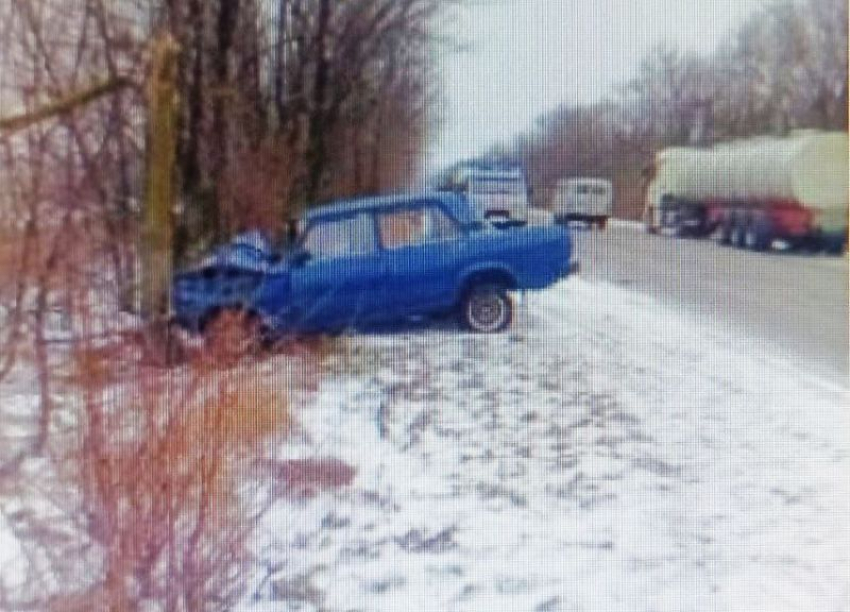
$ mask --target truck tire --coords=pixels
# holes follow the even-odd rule
[[[478,333],[494,333],[502,331],[511,325],[513,314],[513,303],[507,291],[503,286],[492,283],[475,284],[464,294],[460,306],[460,318],[464,326],[471,331]]]
[[[731,243],[732,232],[734,220],[730,214],[724,213],[719,225],[720,231],[719,240],[721,245],[730,245]]]
[[[823,237],[822,239],[824,249],[827,254],[834,255],[841,255],[847,248],[847,234],[844,235]]]
[[[655,224],[655,217],[654,208],[650,206],[645,206],[642,216],[642,219],[646,233],[651,234],[657,234],[657,228]]]
[[[690,238],[694,235],[691,229],[678,222],[674,230],[674,236],[677,238]]]
[[[820,236],[807,236],[798,243],[798,248],[806,253],[813,254],[821,253],[824,249],[825,245]]]
[[[774,233],[770,220],[764,217],[758,216],[749,219],[744,230],[744,241],[745,247],[751,250],[760,252],[768,250],[771,246],[774,238]]]
[[[732,220],[730,238],[730,243],[733,247],[741,249],[745,248],[745,236],[747,223],[746,218],[742,215],[733,215]]]

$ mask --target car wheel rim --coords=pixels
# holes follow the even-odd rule
[[[473,328],[482,331],[494,331],[499,329],[504,323],[506,312],[506,308],[504,302],[498,294],[489,294],[481,293],[473,295],[469,302],[468,311],[469,319],[472,324]]]

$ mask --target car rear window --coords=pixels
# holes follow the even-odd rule
[[[380,215],[379,222],[382,243],[384,247],[389,249],[447,240],[456,237],[458,230],[457,223],[442,210],[438,205],[430,204],[422,207],[400,210]]]
[[[425,216],[423,208],[415,208],[396,211],[380,215],[379,222],[382,243],[385,248],[396,248],[424,243],[425,239]]]

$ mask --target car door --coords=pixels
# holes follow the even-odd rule
[[[382,253],[386,263],[387,276],[383,286],[384,304],[399,314],[415,314],[450,306],[454,298],[456,277],[461,263],[465,243],[462,239],[462,231],[455,220],[435,201],[421,201],[406,207],[383,212],[378,217]]]
[[[307,227],[301,246],[306,255],[301,261],[293,264],[291,293],[298,327],[305,329],[333,329],[354,325],[377,307],[379,299],[378,293],[385,271],[377,246],[374,217],[372,213],[360,213],[316,220]]]

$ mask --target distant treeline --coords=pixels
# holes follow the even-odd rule
[[[847,131],[848,111],[848,5],[846,0],[805,0],[770,5],[756,12],[735,31],[709,56],[682,53],[671,47],[659,47],[644,59],[637,75],[596,105],[563,106],[541,117],[533,131],[492,152],[492,156],[521,161],[530,172],[538,204],[545,205],[553,184],[563,176],[600,176],[614,179],[616,194],[615,211],[622,216],[637,217],[643,205],[641,170],[650,162],[653,152],[670,145],[699,146],[762,134],[782,135],[800,127]]]

